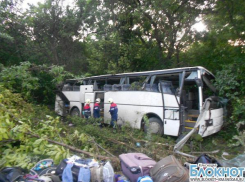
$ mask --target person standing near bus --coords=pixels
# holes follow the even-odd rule
[[[111,105],[110,106],[110,110],[109,111],[111,115],[111,119],[110,126],[112,126],[114,128],[115,127],[115,123],[113,122],[117,122],[118,116],[118,111],[117,104],[114,103],[112,98],[109,98],[108,101]]]
[[[88,99],[87,98],[86,103],[84,107],[84,115],[87,120],[91,115],[90,101],[90,99]]]
[[[100,118],[100,98],[97,98],[95,101],[93,112],[93,117],[96,118]]]

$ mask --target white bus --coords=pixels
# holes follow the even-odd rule
[[[93,106],[96,98],[101,98],[101,115],[105,122],[109,123],[110,119],[108,98],[112,98],[118,106],[118,124],[122,125],[128,122],[133,128],[146,129],[144,118],[145,114],[149,119],[149,130],[153,133],[175,136],[188,132],[193,128],[203,106],[205,99],[210,98],[212,102],[206,113],[200,126],[202,126],[202,132],[200,134],[204,137],[220,131],[223,124],[224,107],[215,94],[216,90],[212,83],[214,76],[210,71],[202,67],[186,67],[182,68],[140,72],[136,72],[95,76],[79,79],[74,79],[66,80],[59,91],[57,91],[55,107],[55,110],[59,115],[64,116],[68,114],[82,117],[83,108],[86,98],[92,101],[90,105],[93,113]]]

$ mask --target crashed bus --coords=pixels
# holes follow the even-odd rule
[[[211,72],[204,68],[199,67],[189,67],[150,71],[125,73],[117,74],[112,74],[88,77],[79,79],[67,79],[57,92],[56,96],[55,109],[56,113],[62,116],[69,115],[82,117],[83,107],[87,99],[91,100],[90,105],[92,109],[96,98],[100,98],[101,115],[105,123],[110,123],[110,114],[108,113],[110,105],[107,100],[111,97],[118,106],[118,119],[117,124],[122,125],[129,123],[131,127],[139,129],[148,129],[153,133],[174,136],[178,136],[184,133],[187,133],[193,129],[202,110],[204,102],[208,99],[211,103],[207,109],[208,111],[201,115],[203,117],[201,123],[199,123],[198,132],[203,138],[221,130],[224,120],[224,106],[221,102],[219,97],[215,96],[216,90],[212,83],[215,78]],[[149,124],[145,124],[144,116],[147,116]]]

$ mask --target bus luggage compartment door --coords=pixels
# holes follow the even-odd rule
[[[178,136],[179,132],[180,124],[180,120],[166,119],[164,119],[164,135]]]

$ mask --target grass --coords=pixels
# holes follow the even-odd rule
[[[150,135],[150,139],[146,133],[141,130],[131,128],[127,126],[118,127],[116,130],[107,126],[100,128],[98,122],[92,118],[87,120],[79,118],[73,118],[67,117],[66,122],[75,124],[70,128],[69,132],[74,132],[75,129],[82,133],[85,133],[91,137],[93,137],[94,141],[110,152],[112,154],[118,157],[122,153],[136,152],[140,152],[145,154],[157,161],[161,160],[160,159],[169,155],[174,155],[173,150],[174,145],[177,138],[175,137],[166,136]],[[193,136],[184,147],[183,151],[188,153],[189,152],[200,152],[193,155],[199,156],[203,152],[210,152],[215,150],[219,150],[219,152],[214,154],[207,154],[219,160],[224,152],[231,154],[226,158],[232,158],[241,153],[242,147],[229,147],[228,145],[231,141],[227,139],[228,136],[224,137],[225,131],[222,131],[217,134],[204,138],[197,137]],[[183,162],[192,160],[191,159],[178,155],[177,154],[177,157]],[[97,152],[102,155],[108,155],[105,151],[99,150]],[[120,166],[116,166],[115,169],[120,170]]]

